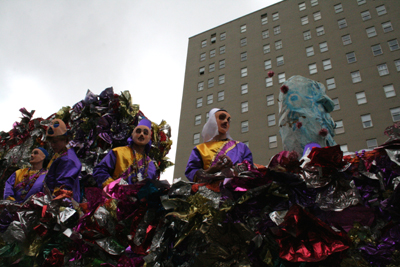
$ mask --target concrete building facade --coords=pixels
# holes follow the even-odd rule
[[[184,177],[185,168],[191,151],[196,144],[202,142],[201,131],[210,109],[216,107],[227,109],[232,117],[230,133],[234,139],[247,143],[253,154],[254,162],[266,165],[271,157],[282,150],[282,143],[279,135],[278,114],[278,97],[281,84],[292,75],[301,75],[325,84],[328,94],[336,104],[335,109],[331,114],[337,125],[335,140],[341,146],[343,151],[354,151],[366,148],[373,148],[387,139],[383,132],[386,127],[400,120],[400,45],[400,0],[285,0],[234,20],[189,38],[176,158],[174,177]],[[276,73],[272,78],[268,78],[268,71]]]

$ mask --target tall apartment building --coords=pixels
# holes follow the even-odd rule
[[[294,75],[300,75],[323,83],[327,89],[327,93],[335,103],[335,109],[331,114],[336,123],[336,134],[334,138],[344,151],[354,151],[366,148],[373,148],[387,139],[383,132],[386,127],[400,120],[400,49],[399,45],[400,33],[400,0],[285,0],[234,20],[189,38],[189,40],[174,177],[184,177],[184,171],[191,151],[195,145],[201,142],[201,132],[210,109],[216,107],[227,109],[232,117],[230,133],[234,139],[247,143],[253,154],[254,162],[266,165],[271,157],[282,150],[282,142],[279,135],[278,114],[278,97],[281,85],[285,80]],[[269,79],[267,73],[272,70],[276,75]]]

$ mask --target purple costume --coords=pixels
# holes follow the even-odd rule
[[[48,187],[52,191],[57,187],[61,187],[63,184],[65,189],[73,191],[73,197],[76,201],[80,202],[80,190],[79,177],[81,170],[81,163],[77,157],[73,149],[68,149],[66,154],[54,160],[49,169],[45,180]]]
[[[225,154],[230,158],[233,164],[240,163],[246,160],[250,163],[253,164],[252,154],[249,148],[244,144],[240,142],[231,140],[229,141],[212,141],[200,144],[195,147],[192,151],[186,168],[185,175],[190,181],[194,181],[195,176],[197,171],[203,169],[207,169],[214,164],[219,155]]]
[[[23,176],[29,173],[29,168],[18,170],[11,175],[6,182],[4,192],[4,199],[11,197],[15,199],[15,201],[19,203],[24,201],[30,197],[30,196],[43,191],[43,182],[47,172],[42,172],[36,179],[31,188],[29,184],[22,185],[23,181]],[[17,184],[15,183],[17,179]]]
[[[124,147],[119,147],[115,148],[108,153],[99,164],[96,165],[93,171],[93,175],[99,187],[103,187],[107,184],[121,177],[126,180],[130,184],[134,184],[137,180],[141,180],[141,178],[145,178],[156,179],[158,176],[156,168],[152,160],[146,155],[147,169],[147,176],[146,173],[146,165],[143,158],[139,159],[137,163],[138,172],[137,172],[135,164],[137,154],[134,155],[131,146],[126,146]],[[138,175],[139,171],[140,175]]]

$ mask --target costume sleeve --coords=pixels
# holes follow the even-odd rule
[[[188,161],[185,173],[185,176],[191,181],[193,181],[198,170],[203,169],[203,162],[200,154],[196,147],[195,147],[192,151]]]
[[[103,187],[103,183],[107,181],[111,182],[113,173],[115,169],[116,161],[116,156],[113,150],[111,150],[103,159],[100,163],[95,166],[93,170],[93,176],[96,181],[98,185],[98,187],[102,188]]]
[[[9,197],[13,197],[11,198],[15,199],[14,191],[14,187],[16,176],[16,172],[14,172],[7,180],[5,184],[3,199],[7,199]]]
[[[253,161],[252,154],[250,150],[247,145],[243,144],[244,146],[243,160],[241,161],[246,160],[250,163],[253,164]]]
[[[153,179],[157,179],[158,177],[157,169],[156,168],[154,163],[152,159],[149,163],[148,169],[147,171],[147,175],[148,177],[146,178]]]
[[[76,157],[76,160],[70,159],[67,155],[54,162],[50,168],[46,178],[46,182],[50,190],[54,190],[57,187],[64,185],[67,190],[75,191],[76,179],[79,179],[79,174],[81,170],[81,164]]]

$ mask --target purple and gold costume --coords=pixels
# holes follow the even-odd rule
[[[80,202],[80,190],[79,177],[81,170],[82,165],[75,153],[74,149],[68,149],[67,152],[60,156],[57,154],[54,155],[49,165],[50,165],[45,181],[49,189],[53,192],[55,188],[60,187],[64,184],[64,189],[73,191],[73,197],[76,201]]]
[[[144,162],[143,156],[139,153],[135,153],[136,159],[134,157],[133,149],[129,146],[125,146],[123,147],[118,147],[111,150],[103,159],[100,163],[96,165],[93,171],[93,175],[99,187],[103,187],[115,180],[121,177],[126,180],[130,184],[134,184],[137,180],[141,180],[138,176],[134,164],[135,160],[137,162],[138,170],[142,178],[156,179],[158,177],[156,168],[152,160],[147,156]],[[147,176],[146,173],[146,162],[148,166],[147,171]]]
[[[198,145],[193,149],[188,161],[185,173],[186,177],[191,181],[195,181],[196,172],[201,169],[207,169],[214,164],[217,159],[219,155],[227,155],[231,160],[233,164],[240,163],[247,159],[252,165],[253,161],[252,154],[249,148],[244,144],[238,141],[228,140],[226,141],[212,141],[204,143]]]
[[[4,192],[4,199],[9,199],[14,200],[17,202],[22,202],[29,198],[30,196],[39,192],[42,192],[43,188],[43,182],[46,175],[48,171],[41,171],[37,172],[30,170],[30,168],[23,168],[25,169],[20,169],[15,172],[10,176],[6,182]],[[28,182],[23,178],[30,178]],[[36,178],[36,173],[39,175]]]

